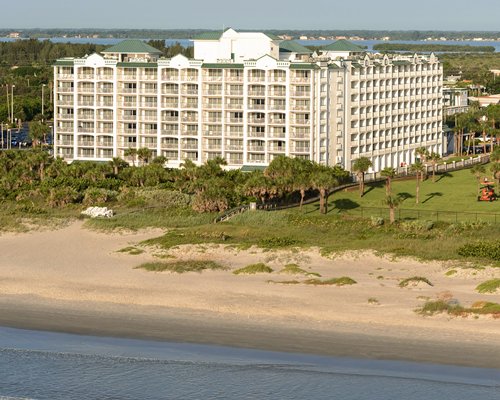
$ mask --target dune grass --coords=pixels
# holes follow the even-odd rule
[[[430,286],[434,286],[433,285],[427,278],[418,276],[414,276],[414,277],[407,278],[401,281],[400,282],[398,286],[402,288],[417,284],[421,282],[426,284]]]
[[[446,313],[454,316],[481,315],[490,315],[496,318],[500,318],[500,304],[491,302],[484,302],[482,301],[474,303],[471,307],[467,308],[457,304],[453,304],[444,300],[427,301],[421,308],[416,310],[419,313],[426,316],[431,316],[440,313]]]
[[[332,278],[324,280],[316,279],[310,279],[303,282],[304,284],[311,285],[319,286],[322,285],[332,285],[339,286],[352,285],[357,283],[356,281],[349,277],[342,277],[338,278]]]
[[[232,273],[236,275],[245,274],[270,273],[274,271],[273,270],[272,268],[263,263],[255,263],[257,264],[252,264],[234,271]]]
[[[117,251],[123,253],[127,253],[131,255],[138,255],[144,253],[144,250],[133,246],[128,246]]]
[[[205,270],[227,270],[228,268],[224,266],[213,261],[185,260],[186,261],[166,262],[154,262],[144,263],[134,268],[139,269],[144,269],[148,271],[161,272],[165,271],[178,273],[195,272],[201,272]]]
[[[476,287],[476,290],[480,293],[493,293],[497,292],[500,288],[500,279],[493,279],[484,282],[480,284]]]
[[[295,264],[291,263],[293,264],[288,264],[284,266],[282,270],[278,272],[282,274],[299,275],[312,276],[320,277],[322,276],[318,273],[313,272],[309,272],[301,268],[300,267],[299,265]]]

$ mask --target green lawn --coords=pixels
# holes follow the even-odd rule
[[[418,205],[415,200],[416,186],[416,179],[412,178],[408,180],[393,181],[392,188],[393,194],[400,196],[403,200],[400,206],[402,218],[417,218],[435,220],[446,220],[451,222],[460,221],[468,221],[478,219],[495,221],[493,214],[499,214],[496,221],[500,223],[500,201],[490,202],[477,202],[477,180],[469,170],[461,170],[440,175],[436,175],[436,182],[432,182],[431,175],[424,182],[420,182],[420,201]],[[330,212],[341,213],[360,214],[363,207],[385,208],[383,201],[385,194],[385,186],[383,182],[372,184],[366,184],[365,194],[361,199],[357,188],[335,193],[331,196],[330,203],[331,207]],[[372,215],[380,215],[387,217],[385,210],[373,210]],[[369,211],[363,210],[365,216],[370,215]],[[450,211],[451,213],[438,212],[436,215],[436,211]]]

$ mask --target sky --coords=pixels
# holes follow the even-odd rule
[[[458,31],[465,30],[500,31],[500,0],[308,0],[124,0],[0,0],[0,28],[67,28],[192,29],[198,28],[215,29],[230,27],[237,29],[284,29],[313,30],[320,29],[331,30],[354,29],[381,30],[439,30]]]

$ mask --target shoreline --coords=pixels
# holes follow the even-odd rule
[[[141,246],[142,254],[132,255],[118,251],[164,233],[160,230],[114,233],[95,232],[85,229],[80,220],[58,230],[0,235],[0,326],[90,335],[218,345],[243,348],[344,357],[412,361],[500,369],[499,320],[491,317],[452,317],[443,314],[425,318],[414,311],[430,299],[453,298],[468,306],[478,301],[500,302],[499,294],[478,294],[474,289],[478,283],[499,275],[497,269],[472,270],[462,269],[451,277],[445,275],[450,266],[409,259],[394,260],[369,253],[352,253],[329,258],[323,257],[317,249],[294,251],[265,251],[255,248],[240,250],[214,245],[185,245],[165,251]],[[157,261],[160,256],[169,260],[215,261],[229,268],[225,271],[192,272],[181,274],[140,270],[134,268],[144,262]],[[309,272],[321,274],[322,279],[350,276],[358,283],[344,287],[279,284],[290,279],[302,281],[305,275],[285,275],[279,271],[288,263],[295,263]],[[274,270],[272,274],[234,275],[230,271],[258,262],[269,264]],[[434,285],[420,284],[405,288],[398,287],[401,280],[415,275],[427,277]]]
[[[399,328],[396,335],[369,332],[370,327],[365,324],[338,324],[337,329],[322,329],[306,328],[298,324],[280,324],[274,327],[265,321],[244,320],[184,310],[137,306],[118,306],[114,304],[98,304],[99,309],[90,309],[93,304],[82,305],[27,298],[20,299],[15,297],[0,298],[0,326],[12,328],[65,333],[91,336],[147,340],[152,341],[226,346],[237,348],[360,359],[399,361],[482,368],[500,369],[500,350],[493,336],[490,343],[472,343],[466,340],[430,339],[416,338],[412,328],[403,333]]]

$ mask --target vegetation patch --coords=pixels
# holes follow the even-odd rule
[[[373,298],[369,298],[368,301],[369,304],[375,305],[379,305],[381,303],[377,300],[379,299]]]
[[[500,304],[489,302],[476,302],[469,308],[464,307],[456,303],[444,300],[437,300],[433,301],[429,301],[421,308],[416,311],[422,315],[431,316],[440,313],[446,313],[455,316],[467,316],[472,314],[479,315],[490,315],[496,318],[500,318]]]
[[[500,261],[500,239],[495,241],[485,241],[474,243],[469,243],[459,247],[457,252],[460,256],[467,257],[473,257],[491,260],[496,261]]]
[[[338,278],[333,278],[325,280],[315,279],[310,279],[303,282],[304,283],[310,285],[332,285],[339,286],[352,285],[357,283],[356,281],[349,277],[342,277]]]
[[[433,285],[428,279],[424,277],[415,276],[413,277],[407,278],[403,280],[399,283],[399,287],[403,288],[412,285],[416,285],[420,283],[424,283],[430,286],[434,286]]]
[[[162,272],[165,271],[178,273],[193,272],[201,272],[205,270],[227,270],[228,268],[222,265],[212,261],[186,260],[185,261],[167,262],[151,262],[142,264],[135,269],[144,269],[148,271]]]
[[[494,279],[483,282],[476,287],[476,290],[480,293],[495,293],[500,287],[500,279]]]
[[[284,268],[278,272],[284,274],[312,276],[320,277],[322,276],[318,273],[313,272],[309,272],[299,267],[299,265],[295,264],[288,264],[284,266]]]
[[[280,284],[289,285],[293,285],[300,284],[301,282],[297,280],[279,281],[269,280],[268,283]]]
[[[261,239],[258,243],[259,247],[271,249],[272,248],[281,248],[294,246],[299,244],[300,242],[298,240],[288,237],[269,237],[271,238],[267,238]]]
[[[250,274],[265,273],[269,273],[273,272],[273,269],[263,263],[255,263],[257,264],[252,264],[240,269],[233,271],[233,274],[237,275],[242,274]]]
[[[127,253],[131,255],[138,255],[144,253],[144,250],[133,246],[128,246],[117,251],[123,253]]]

